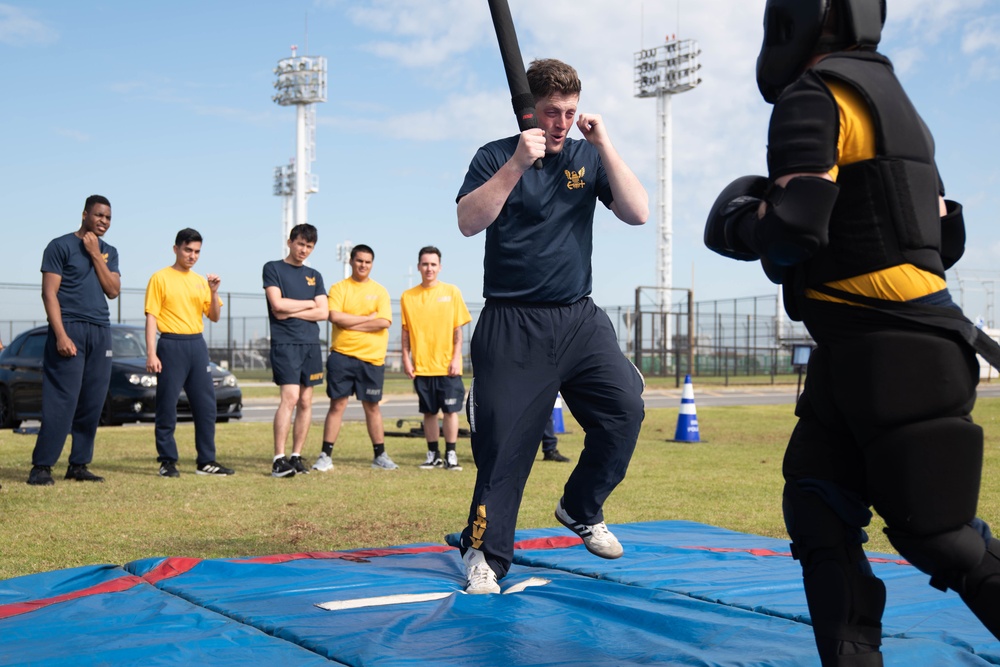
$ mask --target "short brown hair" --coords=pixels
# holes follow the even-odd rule
[[[560,93],[566,95],[579,95],[582,88],[581,82],[575,69],[564,62],[554,59],[537,59],[532,61],[527,71],[527,76],[530,89],[536,101],[549,96],[553,93]]]

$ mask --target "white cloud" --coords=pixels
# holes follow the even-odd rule
[[[967,54],[976,54],[984,50],[993,51],[1000,49],[1000,14],[971,23],[966,28],[962,41],[962,51]]]
[[[367,47],[370,52],[409,68],[433,67],[447,62],[456,55],[470,50],[482,41],[482,33],[489,20],[485,7],[462,0],[443,0],[436,2],[421,0],[371,0],[366,4],[352,5],[347,11],[348,15],[356,24],[371,30],[389,35],[389,39],[373,41]]]
[[[30,13],[20,8],[6,4],[0,4],[0,43],[12,46],[21,46],[42,45],[52,43],[58,40],[59,36],[57,31],[43,22],[32,17]]]

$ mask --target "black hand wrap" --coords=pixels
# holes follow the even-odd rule
[[[741,226],[752,226],[757,218],[757,211],[768,190],[770,183],[766,177],[750,175],[738,178],[728,185],[720,194],[713,205],[706,222],[704,237],[704,244],[711,250],[726,257],[743,261],[756,261],[760,255],[742,240]]]

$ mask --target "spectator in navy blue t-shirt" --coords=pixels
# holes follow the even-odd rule
[[[310,472],[301,459],[301,454],[311,424],[313,387],[323,382],[324,372],[318,322],[328,319],[328,301],[321,273],[305,264],[319,238],[315,226],[305,223],[292,228],[288,242],[289,252],[284,259],[267,262],[263,268],[263,284],[267,300],[270,325],[270,359],[274,381],[280,388],[280,402],[274,418],[274,456],[272,466],[272,477],[287,477]],[[292,456],[286,459],[285,446],[290,429],[293,435]]]
[[[108,298],[117,298],[121,287],[117,249],[101,240],[111,225],[111,207],[108,199],[99,194],[86,198],[80,230],[53,239],[45,249],[42,262],[42,298],[49,326],[43,357],[42,409],[41,426],[32,457],[33,466],[26,483],[33,485],[53,485],[51,468],[59,459],[67,436],[72,434],[72,445],[65,479],[101,482],[103,478],[93,474],[87,467],[92,461],[96,433],[111,377],[112,350]]]
[[[604,558],[619,558],[623,548],[604,523],[601,506],[624,476],[644,417],[642,376],[621,352],[610,319],[590,300],[593,220],[598,199],[626,224],[642,225],[648,217],[648,195],[614,148],[601,115],[577,112],[581,85],[574,69],[558,60],[534,60],[527,73],[539,127],[483,146],[474,157],[458,196],[458,225],[464,236],[486,231],[484,293],[487,300],[471,341],[471,354],[474,376],[467,403],[477,475],[468,521],[461,540],[469,593],[500,592],[497,580],[505,575],[511,563],[516,519],[524,486],[558,391],[586,433],[584,449],[556,507],[556,518],[580,536],[589,551]],[[584,141],[567,137],[575,122]],[[537,159],[544,159],[542,169],[532,168]]]

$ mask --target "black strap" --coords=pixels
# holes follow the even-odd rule
[[[993,367],[1000,371],[1000,345],[964,316],[960,310],[956,308],[916,303],[911,301],[888,301],[842,291],[824,284],[811,287],[815,291],[856,304],[867,306],[873,310],[913,322],[956,333],[966,343],[979,354]]]

